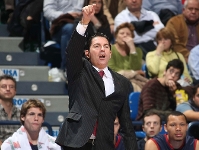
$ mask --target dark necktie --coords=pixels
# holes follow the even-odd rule
[[[93,131],[93,135],[96,136],[97,129],[98,123],[98,122],[97,120]],[[98,72],[101,77],[102,79],[104,75],[104,71],[102,70]]]
[[[98,72],[101,77],[102,79],[104,75],[104,71],[102,70]]]

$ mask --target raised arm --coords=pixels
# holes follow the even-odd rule
[[[75,30],[69,42],[68,46],[66,50],[67,62],[67,73],[68,81],[70,82],[69,84],[77,78],[83,67],[82,57],[84,52],[84,48],[86,40],[86,37],[84,36],[87,26],[95,12],[95,8],[94,10],[95,5],[94,3],[94,5],[90,5],[86,6],[83,8],[82,9],[83,16],[81,21],[80,22],[77,26],[76,31]]]

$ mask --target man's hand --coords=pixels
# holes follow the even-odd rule
[[[154,27],[156,25],[160,23],[158,21],[154,21],[153,24]]]
[[[82,18],[81,23],[86,25],[87,24],[89,23],[91,19],[94,15],[95,14],[95,10],[96,4],[92,4],[94,5],[89,5],[82,8],[83,17]]]
[[[177,88],[176,83],[172,80],[170,80],[165,84],[169,87],[170,91],[174,92]]]

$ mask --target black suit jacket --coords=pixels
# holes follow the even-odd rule
[[[109,69],[112,75],[114,80],[115,92],[110,95],[106,97],[104,83],[97,71],[88,60],[83,57],[82,56],[86,39],[86,37],[79,35],[75,30],[70,41],[66,52],[67,54],[67,75],[68,79],[69,99],[69,113],[64,122],[60,132],[55,142],[61,145],[71,147],[82,147],[89,139],[93,131],[96,122],[98,119],[98,124],[96,138],[95,142],[96,146],[96,150],[114,150],[114,120],[118,114],[122,130],[124,133],[124,141],[126,150],[137,150],[137,144],[133,126],[130,117],[130,112],[128,100],[129,93],[131,92],[130,89],[131,84],[126,78]]]

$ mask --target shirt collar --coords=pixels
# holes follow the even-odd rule
[[[13,105],[12,110],[12,114],[16,113],[18,108],[17,107]],[[5,114],[5,111],[2,105],[0,103],[0,111],[3,111]]]
[[[146,14],[146,13],[148,11],[143,8],[141,8],[141,13],[140,18]],[[128,14],[134,16],[129,10],[126,6],[126,12],[127,10]]]
[[[105,69],[100,69],[94,66],[93,66],[98,72],[102,70],[104,71],[104,76],[108,78],[108,77],[112,77],[110,72],[108,68],[108,67],[103,68]]]

